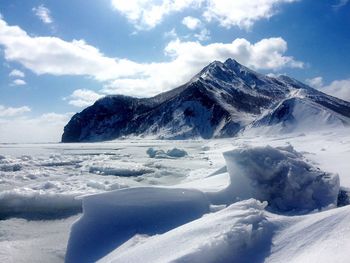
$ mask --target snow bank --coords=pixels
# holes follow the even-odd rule
[[[207,198],[202,192],[195,190],[158,188],[146,187],[148,188],[135,188],[119,190],[96,195],[88,196],[83,199],[83,216],[72,227],[66,255],[66,262],[94,262],[125,242],[136,234],[151,235],[160,234],[200,217],[209,211],[209,204]]]
[[[329,262],[344,263],[349,262],[350,240],[350,230],[349,226],[350,218],[350,206],[346,206],[338,209],[333,209],[319,213],[315,213],[308,215],[290,218],[291,217],[278,217],[271,220],[276,228],[276,233],[273,239],[274,240],[270,255],[266,258],[264,262],[271,263],[278,263],[282,262],[295,263],[306,262],[329,263]]]
[[[180,158],[185,156],[188,155],[186,151],[182,149],[175,148],[167,150],[167,152],[163,151],[165,150],[158,149],[150,148],[147,150],[147,154],[148,154],[150,158],[155,158],[159,159],[166,158]]]
[[[59,218],[74,214],[81,211],[81,200],[76,200],[75,195],[69,194],[49,193],[42,191],[36,191],[29,189],[17,189],[0,192],[0,219],[15,216],[37,219],[50,218]]]
[[[156,235],[126,248],[120,247],[105,257],[99,262],[150,262],[155,263],[178,262],[224,263],[229,262],[261,262],[264,255],[270,248],[270,243],[271,231],[265,215],[264,208],[267,203],[261,203],[256,200],[250,199],[232,205],[216,213],[209,214],[201,218],[179,227],[161,235]]]
[[[226,152],[224,154],[231,180],[231,184],[224,192],[229,195],[241,199],[255,198],[259,200],[267,201],[271,207],[280,211],[305,210],[321,209],[330,205],[336,206],[339,189],[339,179],[338,175],[324,172],[312,166],[303,159],[302,155],[296,152],[292,146],[275,148],[268,146],[264,147],[252,147],[240,148],[232,151]]]

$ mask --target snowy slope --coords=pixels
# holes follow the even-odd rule
[[[323,130],[333,128],[338,128],[345,127],[350,125],[350,118],[349,118],[308,99],[309,98],[301,98],[296,96],[296,97],[289,98],[284,100],[271,110],[266,112],[263,116],[259,118],[246,128],[246,132],[261,133],[261,132],[270,134],[273,133],[285,134],[295,132],[304,132],[316,130]]]
[[[212,138],[233,137],[245,127],[277,126],[282,133],[286,130],[298,130],[306,127],[309,120],[313,120],[312,124],[316,126],[341,126],[350,124],[350,103],[337,99],[313,89],[300,82],[285,76],[275,78],[260,74],[241,65],[233,59],[229,59],[223,63],[214,61],[197,74],[187,83],[173,90],[158,95],[152,98],[139,99],[125,96],[110,96],[100,99],[92,106],[73,116],[65,128],[62,138],[62,142],[97,141],[109,140],[126,136],[138,136],[165,139]]]

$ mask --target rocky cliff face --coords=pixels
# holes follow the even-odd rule
[[[285,121],[293,119],[300,105],[308,105],[308,109],[313,108],[312,113],[321,112],[328,116],[330,120],[321,123],[331,123],[336,118],[338,124],[348,125],[350,117],[350,103],[329,96],[311,88],[300,82],[285,76],[275,78],[266,76],[253,71],[241,65],[233,59],[229,59],[223,63],[215,61],[207,66],[187,83],[173,90],[158,95],[154,97],[141,99],[124,96],[108,96],[99,100],[93,105],[74,115],[65,128],[62,138],[62,142],[81,142],[111,140],[125,136],[151,136],[157,138],[173,139],[230,137],[235,135],[244,128],[255,128],[263,126],[286,125],[293,127],[293,121]],[[302,118],[299,113],[298,118]]]

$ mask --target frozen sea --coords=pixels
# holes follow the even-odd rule
[[[338,174],[340,178],[340,185],[345,188],[350,188],[350,130],[333,130],[316,133],[297,134],[286,136],[270,136],[241,137],[228,139],[175,141],[139,139],[113,141],[101,143],[51,144],[0,144],[0,262],[64,262],[71,225],[82,215],[82,199],[87,196],[110,191],[135,187],[161,186],[171,188],[197,189],[206,193],[220,191],[229,185],[230,181],[223,153],[240,147],[251,146],[286,146],[291,145],[311,163],[325,171]]]

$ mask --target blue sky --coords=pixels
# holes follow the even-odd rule
[[[94,1],[72,0],[49,0],[45,1],[27,0],[0,0],[0,7],[0,118],[0,142],[25,141],[58,141],[65,123],[73,113],[78,112],[105,94],[123,94],[141,97],[154,95],[182,84],[212,60],[225,60],[229,56],[262,73],[287,74],[334,96],[350,101],[350,0],[326,0],[322,1],[306,0],[234,0],[230,1],[216,0],[104,0]]]

